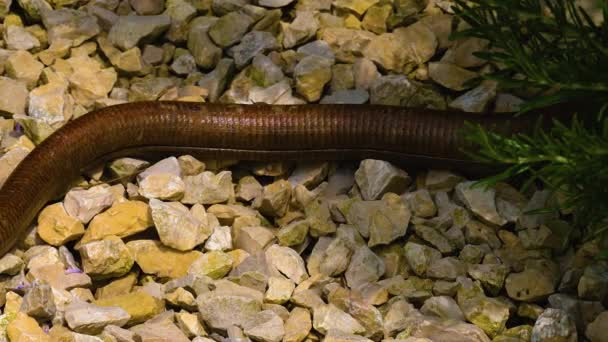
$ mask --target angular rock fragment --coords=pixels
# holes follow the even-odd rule
[[[392,192],[398,194],[403,193],[412,180],[405,172],[385,161],[368,159],[362,161],[358,169],[355,174],[355,180],[360,189],[363,199],[368,200],[373,200],[378,199],[387,192]]]

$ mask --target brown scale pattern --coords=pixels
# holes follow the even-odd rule
[[[67,124],[37,147],[15,170],[0,190],[0,256],[9,251],[22,236],[43,206],[65,190],[84,168],[100,162],[123,156],[157,158],[171,154],[188,153],[200,158],[225,158],[245,160],[339,160],[373,158],[389,160],[401,165],[452,168],[463,171],[480,171],[480,165],[466,160],[458,150],[465,145],[458,133],[466,119],[490,127],[506,128],[508,114],[485,115],[383,106],[359,105],[310,105],[288,106],[203,104],[176,102],[139,102],[105,108],[90,113]],[[515,131],[528,130],[539,116],[529,115],[510,120],[511,129]]]

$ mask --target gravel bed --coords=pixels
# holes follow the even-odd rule
[[[560,201],[560,195],[539,188],[522,193],[507,183],[488,189],[472,187],[473,181],[446,170],[428,170],[414,175],[382,160],[365,160],[355,163],[259,163],[197,159],[183,154],[154,163],[128,158],[118,159],[80,178],[60,202],[47,204],[20,246],[0,259],[0,341],[232,342],[371,341],[608,341],[608,263],[594,259],[599,252],[597,240],[579,243],[566,213],[524,214]],[[472,55],[488,48],[488,42],[478,39],[448,40],[451,31],[465,25],[455,21],[449,0],[0,0],[0,186],[22,159],[57,128],[95,109],[131,101],[164,100],[253,104],[364,103],[484,112],[513,112],[530,94],[523,89],[509,94],[487,80],[474,87],[466,81],[499,68]]]

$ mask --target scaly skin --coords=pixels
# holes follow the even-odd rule
[[[515,118],[508,114],[477,114],[386,106],[358,105],[309,105],[287,106],[209,104],[177,102],[138,102],[104,108],[90,113],[67,124],[49,137],[28,155],[13,172],[0,190],[0,256],[9,251],[22,236],[43,206],[67,188],[83,169],[93,163],[123,156],[155,156],[184,153],[203,158],[224,158],[244,160],[354,160],[368,158],[384,159],[400,164],[429,167],[439,167],[479,173],[481,165],[468,161],[459,151],[465,144],[460,132],[466,119],[488,127],[509,128],[513,131],[528,131],[537,119],[538,115],[528,115]]]

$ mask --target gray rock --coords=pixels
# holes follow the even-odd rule
[[[52,82],[36,88],[31,91],[29,96],[28,115],[54,127],[60,127],[72,118],[73,112],[74,98],[68,93],[68,83]]]
[[[309,223],[305,220],[296,220],[281,228],[277,233],[277,238],[280,245],[285,246],[296,246],[301,244],[305,241],[308,234],[309,228]]]
[[[361,246],[355,252],[352,256],[348,267],[345,273],[346,282],[351,289],[355,289],[365,284],[378,281],[385,271],[385,266],[383,260],[379,257],[369,248]]]
[[[362,28],[369,31],[379,34],[385,33],[387,30],[387,22],[393,11],[393,7],[389,5],[378,5],[370,8],[366,13],[361,24]],[[421,39],[424,41],[426,39]]]
[[[325,336],[324,341],[327,342],[371,342],[374,341],[356,334],[351,334],[345,333],[338,329],[330,329]]]
[[[367,91],[360,89],[348,89],[344,90],[340,90],[333,93],[322,98],[320,102],[322,104],[362,104],[366,103],[369,99],[369,95]]]
[[[437,208],[427,189],[421,189],[414,192],[408,193],[405,196],[409,205],[412,210],[414,215],[420,217],[431,217],[435,216],[437,212]]]
[[[495,100],[494,108],[494,112],[501,113],[511,113],[519,111],[520,107],[525,101],[520,98],[510,94],[501,93],[497,93]]]
[[[287,24],[283,29],[283,48],[288,49],[294,47],[314,37],[319,27],[318,21],[315,17],[313,12],[309,11],[298,11],[295,18],[290,24]]]
[[[222,52],[221,48],[217,47],[208,35],[209,28],[218,21],[218,18],[205,16],[193,19],[190,23],[190,29],[188,33],[187,44],[188,49],[194,57],[197,65],[201,68],[206,69],[210,69],[216,66],[222,56]]]
[[[93,277],[101,278],[118,277],[125,275],[133,267],[134,260],[124,242],[118,236],[110,235],[101,240],[89,242],[80,246],[79,250],[81,257],[84,271]]]
[[[253,31],[244,35],[240,43],[232,48],[235,64],[237,68],[242,69],[251,62],[256,55],[261,54],[265,54],[270,51],[278,49],[279,45],[276,38],[269,32],[257,31]]]
[[[468,87],[464,85],[468,81],[473,79],[478,76],[476,72],[470,71],[450,63],[432,62],[429,65],[429,75],[432,80],[441,85],[447,88],[458,91],[466,90]]]
[[[437,38],[432,30],[426,25],[420,22],[417,22],[409,26],[396,28],[393,32],[396,39],[403,46],[404,60],[406,67],[411,64],[416,65],[421,65],[429,61],[435,54],[438,44]]]
[[[128,50],[146,41],[150,41],[158,37],[168,29],[171,23],[171,18],[165,15],[145,16],[128,15],[119,17],[118,21],[112,27],[109,33],[108,37],[112,43],[123,50]]]
[[[385,76],[377,77],[375,80],[369,83],[370,91],[370,98],[371,104],[377,104],[399,106],[405,106],[416,91],[416,88],[405,75],[387,75]]]
[[[70,329],[81,333],[90,334],[99,334],[107,325],[114,325],[120,327],[126,324],[131,317],[126,311],[118,307],[102,307],[84,302],[77,301],[67,305],[65,313],[65,319]]]
[[[205,249],[209,251],[224,251],[232,249],[232,242],[231,227],[225,226],[219,226],[214,228],[213,233],[209,237],[205,243]]]
[[[457,303],[453,298],[446,296],[438,296],[436,297],[432,297],[426,300],[420,310],[423,314],[428,315],[434,315],[446,319],[451,319],[461,321],[465,321],[465,317]]]
[[[171,24],[169,30],[165,33],[165,38],[174,43],[183,43],[186,39],[186,35],[189,30],[189,22],[197,15],[197,10],[190,1],[182,0],[167,0],[165,5],[166,9],[163,13],[171,18]]]
[[[23,268],[24,264],[23,260],[19,257],[10,253],[6,253],[0,260],[0,274],[15,275]]]
[[[316,101],[320,99],[325,86],[331,79],[331,61],[323,57],[311,55],[304,58],[296,65],[294,72],[294,76],[298,93],[302,95],[307,101],[312,102]]]
[[[246,68],[236,75],[236,76],[232,81],[228,90],[219,98],[219,102],[223,103],[246,104],[251,104],[249,96],[250,91],[254,87],[254,83],[252,79],[248,77],[248,68]]]
[[[211,8],[214,14],[221,16],[226,14],[232,12],[240,10],[245,6],[251,2],[250,0],[212,0]]]
[[[275,269],[286,276],[294,282],[294,283],[299,284],[308,278],[308,275],[304,261],[296,251],[288,247],[282,247],[275,244],[266,249],[266,259],[268,260],[269,266]]]
[[[294,1],[292,0],[259,0],[258,3],[261,6],[274,8],[283,7],[288,5]]]
[[[208,97],[210,102],[216,102],[227,87],[230,78],[231,78],[235,71],[234,61],[232,59],[224,58],[219,61],[215,69],[211,72],[203,77],[198,83],[199,86],[208,90]]]
[[[42,12],[48,11],[53,9],[47,1],[43,0],[18,0],[17,2],[22,9],[24,10],[28,17],[34,20],[40,20]],[[8,1],[9,3],[13,1]]]
[[[24,50],[19,50],[12,53],[8,58],[4,64],[7,76],[26,83],[28,89],[33,89],[36,85],[44,67],[32,54]]]
[[[298,48],[297,52],[300,58],[304,58],[304,57],[313,55],[326,58],[330,61],[332,65],[335,63],[335,55],[327,42],[320,40],[316,40],[309,43],[303,45]]]
[[[47,284],[35,284],[32,288],[27,291],[23,299],[20,310],[28,315],[28,316],[42,320],[47,320],[53,317],[56,312],[56,308],[52,288]]]
[[[383,195],[388,192],[399,194],[403,193],[412,180],[407,173],[388,162],[379,160],[367,159],[361,162],[359,168],[355,174],[355,180],[361,192],[363,199],[368,200],[373,200],[378,199]]]
[[[96,215],[112,205],[114,201],[113,196],[108,187],[96,186],[85,190],[77,188],[71,190],[65,195],[64,202],[64,207],[67,213],[71,216],[79,219],[83,223],[87,223]]]
[[[502,226],[508,222],[498,214],[495,202],[495,189],[493,188],[486,189],[480,186],[476,187],[473,187],[474,181],[462,182],[456,186],[455,193],[458,199],[467,206],[468,209],[485,221],[495,225]]]
[[[446,170],[429,170],[425,178],[425,185],[429,191],[433,192],[442,191],[450,191],[459,183],[464,179],[462,177],[451,172]]]
[[[283,304],[289,301],[295,287],[295,284],[291,280],[280,277],[270,277],[268,280],[268,288],[265,294],[265,301],[270,303],[279,304]]]
[[[164,10],[165,4],[165,0],[130,0],[129,2],[131,6],[135,11],[139,15],[155,15],[159,14]]]
[[[295,307],[290,313],[289,318],[285,322],[284,328],[285,332],[284,339],[285,342],[302,342],[309,333],[312,327],[312,323],[310,313],[307,309],[299,307]]]
[[[454,99],[449,105],[450,108],[460,110],[466,112],[480,113],[486,111],[496,96],[497,83],[490,81],[485,81],[478,86]]]
[[[67,8],[63,8],[55,10],[44,10],[40,12],[44,26],[47,30],[49,43],[52,44],[63,39],[71,40],[72,46],[79,46],[84,42],[100,33],[101,29],[98,24],[96,17],[86,12]]]
[[[521,228],[526,229],[536,228],[542,224],[546,224],[550,220],[558,218],[555,213],[549,212],[550,213],[526,214],[521,215],[519,219],[518,224]],[[523,213],[536,210],[545,208],[551,205],[549,202],[551,199],[552,195],[551,191],[547,190],[541,190],[535,192],[532,196],[529,201],[526,205],[522,210]]]
[[[437,260],[441,259],[441,253],[435,249],[427,246],[412,242],[407,242],[404,247],[405,251],[405,257],[410,267],[416,274],[420,276],[424,276],[432,263]]]
[[[210,26],[208,34],[215,44],[223,48],[231,46],[241,41],[243,37],[254,23],[254,21],[250,16],[237,12],[230,12],[222,17]]]
[[[395,313],[396,317],[391,319],[393,323],[390,327],[390,331],[392,336],[404,330],[409,333],[405,336],[410,336],[415,341],[421,340],[427,342],[427,339],[433,341],[466,341],[487,342],[491,341],[484,332],[478,327],[472,324],[428,316],[423,315],[416,310],[409,304],[403,301],[399,301],[401,307],[390,310]],[[400,339],[399,334],[396,339]]]
[[[25,114],[26,106],[28,102],[28,91],[25,82],[18,81],[7,77],[0,76],[0,110],[14,114]]]
[[[250,290],[234,284],[234,287],[218,291],[219,287],[214,291],[202,293],[197,297],[197,303],[200,314],[205,323],[212,328],[226,330],[232,325],[243,325],[252,320],[261,309],[262,303],[261,292],[259,297],[250,295],[251,291],[258,292],[254,290]]]
[[[109,31],[116,22],[119,16],[114,12],[108,9],[98,6],[100,5],[89,4],[86,8],[87,12],[97,18],[98,23],[103,31]]]
[[[257,341],[264,342],[281,342],[285,333],[283,321],[274,311],[266,310],[257,313],[250,321],[245,322],[243,326],[245,335]]]
[[[107,325],[103,330],[103,334],[106,334],[111,336],[115,338],[117,341],[122,342],[130,342],[135,341],[136,337],[135,333],[117,326],[115,325]]]
[[[9,50],[30,50],[34,48],[39,48],[41,44],[39,40],[32,34],[22,27],[14,25],[12,25],[5,28],[3,35],[6,45]]]
[[[577,293],[577,287],[584,270],[579,268],[570,268],[565,271],[562,275],[558,288],[558,292],[565,293]]]
[[[139,79],[131,83],[130,89],[129,96],[128,100],[132,102],[135,101],[148,101],[157,100],[163,92],[169,89],[174,86],[174,82],[172,79],[164,77],[158,77],[154,78],[150,77]]]
[[[275,64],[269,57],[260,54],[254,57],[251,67],[251,77],[255,82],[258,86],[266,87],[274,84],[279,82],[285,78],[283,72],[280,67]]]
[[[353,251],[350,242],[343,238],[339,237],[332,240],[325,250],[319,268],[320,273],[330,276],[336,276],[346,271],[353,253]]]
[[[0,19],[4,19],[4,18],[9,12],[10,7],[12,3],[12,0],[3,0],[0,4]]]
[[[583,274],[580,279],[578,285],[578,296],[583,299],[603,301],[607,297],[608,291],[608,263],[604,262],[598,262],[586,267]]]
[[[200,203],[201,204],[214,204],[226,202],[235,195],[232,185],[232,173],[229,171],[222,171],[216,174],[210,171],[205,171],[197,175],[185,177],[186,190],[181,202],[188,204]]]
[[[536,269],[531,268],[519,273],[512,273],[507,276],[505,283],[505,287],[510,298],[521,301],[530,302],[540,301],[544,299],[555,291],[554,279],[546,272],[540,272]]]
[[[291,86],[288,80],[284,80],[265,88],[257,87],[253,87],[249,92],[249,100],[253,103],[257,103],[274,104],[278,102],[283,96],[287,95],[291,95],[292,91]]]
[[[559,309],[567,313],[574,321],[578,332],[584,332],[586,327],[592,322],[605,310],[603,305],[598,301],[589,301],[581,300],[571,296],[563,294],[554,294],[548,297],[548,301],[551,308]]]
[[[482,285],[492,296],[496,296],[500,292],[503,287],[505,279],[509,271],[509,268],[503,265],[481,264],[483,265],[470,265],[468,269],[468,274],[474,279],[480,281]]]
[[[466,223],[465,230],[465,238],[467,243],[472,244],[486,244],[495,249],[499,248],[501,246],[501,242],[497,236],[494,230],[486,225],[478,221],[472,220]]]
[[[246,202],[250,202],[251,201],[262,194],[263,187],[257,180],[254,176],[245,176],[240,179],[235,189],[235,194],[237,197],[239,199]]]
[[[191,250],[196,246],[202,243],[211,235],[212,231],[207,222],[203,222],[191,211],[185,206],[178,202],[172,202],[166,203],[152,198],[149,202],[152,217],[161,241],[165,245],[183,251]]]
[[[353,72],[355,85],[357,89],[368,90],[381,75],[378,70],[375,64],[370,60],[366,58],[358,58],[353,65]]]
[[[205,276],[214,279],[221,279],[232,269],[233,261],[231,256],[221,251],[211,251],[204,254],[193,262],[188,269],[188,274],[192,274],[201,277]]]
[[[578,340],[576,328],[574,322],[564,311],[557,309],[547,308],[536,321],[532,331],[531,342],[544,342],[557,341],[574,342]]]
[[[426,272],[426,276],[432,278],[436,279],[449,280],[455,280],[459,277],[465,275],[467,271],[467,265],[461,261],[453,257],[447,257],[441,259],[435,260],[431,262]]]
[[[369,236],[368,246],[372,247],[377,245],[388,244],[400,237],[406,234],[411,214],[409,210],[401,198],[393,193],[387,193],[383,196],[381,201],[365,201],[353,204],[347,215],[347,221],[355,223],[360,233],[365,237]],[[368,227],[362,228],[367,223]],[[369,232],[365,230],[369,228]]]
[[[441,62],[450,63],[466,68],[479,67],[485,64],[487,61],[474,55],[477,52],[482,52],[487,49],[489,42],[486,40],[474,37],[457,40],[451,48],[447,50],[443,57],[441,58]]]
[[[427,226],[415,224],[414,227],[417,236],[419,237],[436,248],[442,253],[447,254],[451,253],[455,248],[451,242],[437,230],[433,228]]]
[[[140,337],[142,341],[182,342],[186,342],[190,341],[180,328],[177,327],[173,322],[173,315],[172,311],[167,313],[163,313],[142,324],[130,328],[130,330],[136,333],[136,336]]]
[[[170,69],[175,73],[182,76],[191,74],[197,70],[197,65],[194,57],[189,53],[184,53],[173,60],[172,64],[170,65]]]
[[[295,169],[292,172],[288,178],[288,180],[294,188],[298,185],[302,185],[309,189],[315,188],[317,186],[326,178],[328,172],[328,168],[329,164],[326,162],[302,162],[297,164]]]
[[[353,69],[352,64],[336,64],[332,66],[332,77],[329,88],[330,92],[333,93],[342,90],[352,89],[355,88]]]
[[[458,299],[458,303],[463,312],[466,320],[476,325],[492,338],[498,335],[506,329],[506,323],[509,318],[510,312],[510,308],[508,304],[498,299],[485,297],[483,294],[470,298],[461,299],[460,291],[459,290]]]
[[[291,183],[286,180],[278,180],[268,185],[264,186],[261,196],[255,199],[252,207],[260,211],[262,214],[274,217],[281,217],[286,214],[290,200],[292,196],[292,190]]]
[[[315,309],[313,313],[313,327],[318,331],[324,334],[333,329],[337,329],[345,333],[352,334],[362,333],[366,330],[361,324],[350,315],[341,310],[333,304],[328,304]]]

